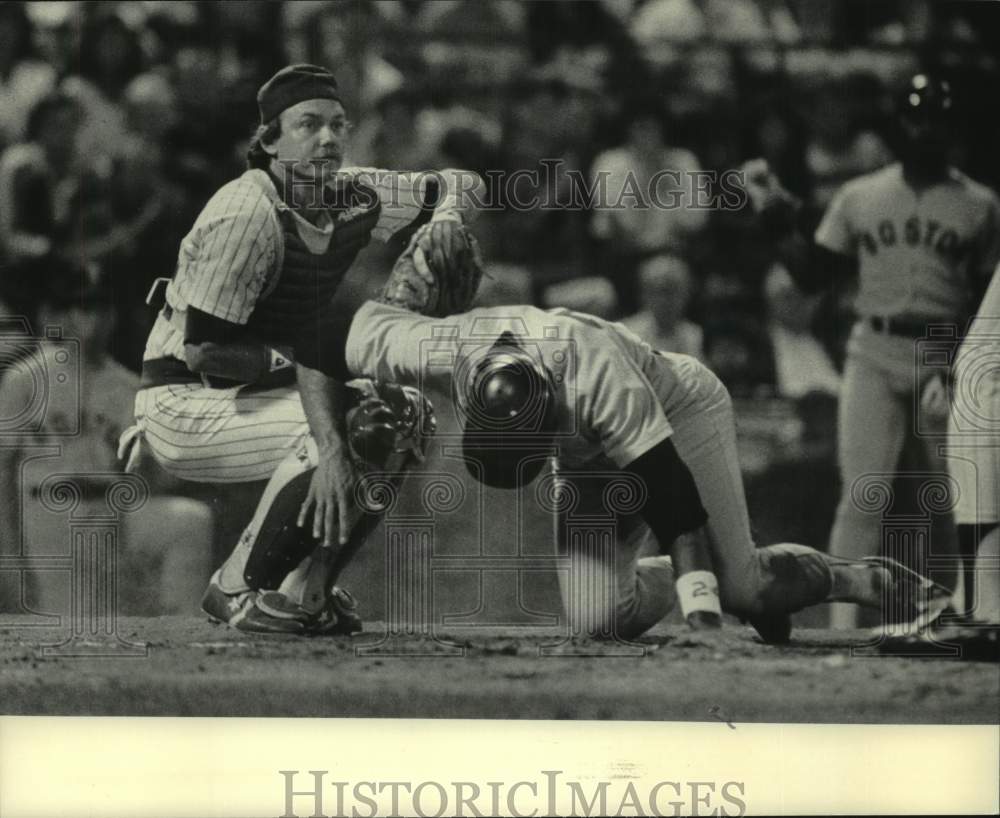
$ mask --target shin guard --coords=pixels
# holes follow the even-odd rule
[[[291,480],[276,494],[254,541],[245,567],[244,578],[250,588],[256,590],[269,590],[278,588],[288,573],[316,548],[318,542],[312,535],[310,527],[300,528],[296,523],[300,508],[306,499],[315,468],[298,475]]]

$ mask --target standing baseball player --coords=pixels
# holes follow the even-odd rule
[[[762,161],[747,164],[747,189],[765,224],[779,236],[779,253],[802,288],[815,291],[831,280],[845,281],[856,274],[859,284],[854,306],[858,317],[849,339],[838,418],[838,450],[843,489],[829,543],[831,554],[850,559],[879,552],[881,520],[852,503],[852,487],[862,475],[894,473],[905,441],[911,436],[914,396],[919,394],[926,428],[940,433],[924,438],[931,471],[945,473],[948,468],[937,451],[948,415],[944,368],[918,378],[915,345],[932,324],[962,325],[974,309],[1000,256],[1000,199],[991,191],[948,165],[952,100],[948,84],[920,73],[913,77],[899,105],[903,139],[901,161],[847,183],[836,194],[814,235],[815,245],[792,227],[794,204]],[[844,628],[856,626],[857,609],[835,606],[832,625]]]
[[[379,434],[387,411],[412,430],[421,426],[422,400],[411,391],[399,402],[384,400],[374,409],[328,367],[324,350],[330,330],[344,317],[333,306],[336,290],[353,260],[372,237],[384,241],[424,220],[432,228],[421,232],[420,248],[435,259],[448,251],[448,237],[470,218],[479,177],[455,170],[432,175],[341,168],[349,125],[334,76],[323,67],[294,64],[276,73],[258,92],[260,124],[248,151],[248,171],[213,195],[181,244],[177,269],[145,348],[142,383],[135,402],[136,425],[121,439],[121,455],[133,459],[142,440],[165,469],[180,478],[204,482],[239,482],[270,478],[257,509],[230,557],[212,577],[202,605],[210,616],[245,630],[302,633],[349,631],[360,627],[349,594],[330,590],[337,539],[342,546],[365,530],[351,495],[356,476],[346,436],[348,410],[360,402],[359,428]],[[268,607],[266,591],[281,587],[288,605]]]
[[[572,494],[577,476],[611,469],[639,478],[634,504],[622,530],[628,532],[617,544],[614,567],[595,564],[593,574],[611,568],[615,592],[585,600],[565,600],[566,610],[586,623],[614,622],[614,633],[624,639],[638,635],[662,619],[679,599],[685,619],[699,613],[719,615],[721,609],[750,620],[768,642],[786,642],[790,633],[788,614],[811,604],[838,599],[879,608],[885,596],[917,582],[927,594],[942,590],[889,560],[839,560],[802,545],[782,544],[756,549],[752,540],[738,459],[731,400],[720,380],[692,356],[656,352],[621,325],[562,309],[546,311],[527,306],[484,308],[453,314],[468,307],[473,291],[454,294],[441,266],[426,263],[413,242],[399,259],[380,300],[366,303],[356,313],[339,346],[329,347],[339,360],[330,364],[344,376],[357,375],[450,390],[464,418],[463,447],[471,475],[487,485],[509,488],[530,483],[554,456],[558,478]],[[690,554],[709,553],[711,566],[678,568],[664,553],[685,540]]]

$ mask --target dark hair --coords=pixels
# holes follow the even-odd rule
[[[246,155],[248,169],[267,169],[273,157],[264,149],[263,144],[272,142],[282,135],[280,116],[262,125],[258,126],[250,141]]]
[[[136,76],[142,71],[144,64],[144,56],[138,36],[117,14],[105,14],[92,18],[85,23],[81,37],[78,74],[93,82],[105,92],[110,91],[117,94]],[[127,52],[124,58],[124,66],[111,77],[103,76],[101,69],[101,58],[102,38],[105,32],[115,30],[124,35],[127,42]],[[115,85],[111,89],[105,85],[110,82]]]
[[[35,55],[33,37],[34,27],[22,2],[12,2],[5,0],[0,3],[0,26],[18,28],[20,35],[20,40],[17,50],[13,55],[13,65]]]
[[[669,120],[667,104],[659,97],[648,95],[642,95],[626,100],[621,113],[621,123],[626,130],[640,120],[651,120],[657,123],[661,132],[665,132]]]
[[[54,112],[64,108],[78,110],[78,104],[72,97],[60,92],[52,92],[37,101],[28,114],[26,125],[26,137],[29,142],[37,141],[48,117]]]

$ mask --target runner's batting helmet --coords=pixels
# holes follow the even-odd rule
[[[508,333],[504,333],[481,359],[475,362],[458,380],[456,400],[465,417],[463,447],[470,473],[485,484],[500,488],[513,488],[530,483],[541,471],[550,453],[556,428],[555,400],[551,383],[545,368]]]
[[[947,119],[953,106],[953,100],[949,83],[920,72],[911,78],[900,101],[900,114],[903,119],[916,122]]]
[[[902,134],[901,157],[905,163],[919,167],[938,168],[943,166],[951,138],[950,123],[953,105],[950,85],[946,82],[923,73],[912,76],[899,101],[898,108]]]

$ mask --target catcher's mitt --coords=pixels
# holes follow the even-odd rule
[[[452,220],[431,221],[417,230],[395,264],[389,278],[378,299],[382,302],[433,317],[443,317],[465,311],[469,308],[479,286],[483,273],[481,256],[476,238],[459,222]]]

